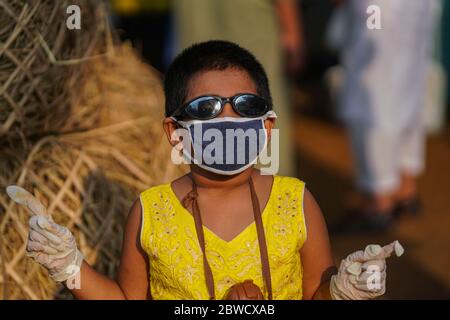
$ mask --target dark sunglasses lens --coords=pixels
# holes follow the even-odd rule
[[[194,118],[201,119],[207,119],[213,117],[219,113],[221,108],[221,104],[219,100],[213,97],[201,97],[189,103],[186,108],[186,113],[190,116]]]
[[[240,95],[235,100],[235,106],[237,110],[241,115],[249,117],[258,117],[263,115],[269,110],[268,104],[266,100],[260,97],[252,95]]]

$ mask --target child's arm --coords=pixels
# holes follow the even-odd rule
[[[97,272],[84,261],[80,272],[81,288],[71,290],[72,294],[78,299],[147,299],[149,291],[148,270],[148,264],[145,252],[141,249],[140,240],[141,208],[139,201],[135,201],[131,208],[127,221],[124,236],[121,261],[116,281],[113,280]]]
[[[307,300],[314,299],[331,299],[329,285],[331,276],[337,271],[333,261],[327,228],[320,208],[311,193],[305,187],[304,202],[304,213],[306,224],[307,238],[300,252],[303,266],[303,299]]]
[[[147,261],[140,245],[140,239],[141,207],[139,201],[135,202],[130,211],[125,229],[122,256],[117,280],[113,280],[97,272],[83,260],[83,254],[78,250],[74,236],[68,229],[55,223],[47,214],[42,205],[37,206],[35,199],[31,198],[22,203],[35,214],[30,218],[30,233],[27,245],[27,255],[33,258],[39,263],[49,270],[50,276],[56,281],[64,283],[77,299],[147,299],[148,283]],[[36,207],[41,210],[32,210]]]

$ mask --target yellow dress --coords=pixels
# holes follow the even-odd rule
[[[149,258],[150,263],[149,279],[152,298],[165,300],[208,299],[208,292],[204,275],[202,253],[197,239],[193,215],[184,208],[171,188],[171,183],[148,188],[140,196],[143,216],[140,240],[142,246]],[[269,199],[261,215],[266,236],[271,274],[273,299],[280,300],[302,300],[302,266],[299,252],[306,239],[306,229],[303,211],[304,182],[294,178],[275,175]],[[236,283],[251,279],[261,288],[266,299],[268,298],[261,271],[261,264],[256,227],[254,221],[229,242],[224,240],[204,226],[207,257],[213,273],[216,295],[217,299],[222,299],[228,288]]]

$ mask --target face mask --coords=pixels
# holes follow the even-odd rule
[[[183,143],[183,156],[189,163],[193,163],[206,170],[217,174],[226,175],[238,174],[256,163],[258,155],[266,148],[268,140],[267,131],[264,126],[264,120],[268,118],[276,118],[275,111],[269,111],[266,115],[256,118],[244,118],[224,117],[207,120],[175,121],[188,131],[190,141]]]

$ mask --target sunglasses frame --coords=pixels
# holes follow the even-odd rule
[[[207,95],[199,96],[182,105],[181,107],[175,110],[172,114],[173,117],[180,117],[178,116],[186,117],[198,120],[207,120],[215,118],[222,112],[224,107],[226,103],[230,103],[234,111],[241,116],[251,118],[256,118],[266,113],[273,108],[272,106],[267,100],[260,96],[252,93],[240,93],[230,97],[223,97],[215,95]],[[211,116],[206,118],[202,118],[196,117],[186,111],[188,106],[195,101],[202,98],[209,98],[214,99],[220,103],[220,108],[217,114]],[[264,112],[260,115],[252,116],[246,115],[237,110],[235,103],[238,98],[243,96],[251,96],[256,97],[263,100],[266,104]]]

